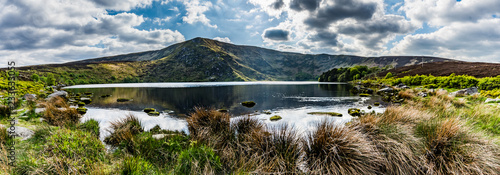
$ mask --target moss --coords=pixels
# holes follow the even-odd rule
[[[348,108],[348,113],[352,116],[360,116],[361,115],[360,110],[361,109],[355,108],[350,108],[349,110]]]
[[[82,107],[78,107],[80,108],[77,108],[77,111],[78,113],[83,115],[84,114],[87,112],[87,108]]]
[[[157,111],[153,108],[145,108],[143,111],[146,113],[154,112]]]
[[[359,94],[360,97],[370,97],[372,95],[368,94],[362,93],[364,94]]]
[[[242,102],[241,104],[246,107],[250,108],[255,106],[257,104],[255,102],[251,101],[244,101],[246,102]]]
[[[326,115],[333,116],[337,116],[341,117],[342,115],[342,114],[334,112],[311,112],[307,114],[316,115]]]
[[[372,106],[370,105],[366,108],[371,109],[372,109]]]
[[[375,106],[379,106],[381,104],[379,102],[375,102],[374,105]]]
[[[118,97],[117,102],[126,102],[131,101],[134,99],[124,98],[119,98]]]
[[[151,116],[158,116],[161,114],[158,112],[149,112],[148,115]]]
[[[277,121],[282,119],[282,117],[278,115],[275,115],[269,118],[271,119],[269,120],[273,121]]]
[[[84,107],[86,104],[83,102],[78,102],[78,107]]]

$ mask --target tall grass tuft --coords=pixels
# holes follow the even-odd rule
[[[349,127],[341,126],[336,126],[333,122],[323,121],[317,125],[316,130],[309,133],[303,141],[305,154],[305,159],[311,173],[328,174],[377,174],[377,171],[381,165],[381,158],[374,145],[365,138],[360,132]]]
[[[100,133],[100,131],[99,122],[93,119],[90,119],[85,122],[78,125],[78,129],[92,133],[94,136],[99,137]]]
[[[111,134],[107,137],[104,140],[104,142],[112,146],[116,147],[120,146],[124,148],[126,151],[130,152],[134,152],[135,148],[134,143],[134,136],[144,131],[144,130],[139,119],[131,114],[127,114],[126,118],[112,122],[110,127],[108,130]]]
[[[178,158],[177,163],[174,169],[175,174],[219,174],[222,172],[223,168],[222,164],[219,158],[212,148],[205,146],[192,145],[190,148],[181,152]]]
[[[63,99],[59,97],[56,97],[52,99],[63,102],[58,102],[65,104],[65,106],[63,105],[61,109],[56,106],[57,104],[58,103],[54,104],[50,102],[48,102],[44,103],[45,109],[45,113],[41,116],[50,124],[56,126],[70,127],[74,126],[79,123],[79,118],[80,120],[81,116],[77,111],[77,110],[66,105]]]
[[[147,174],[149,175],[158,174],[155,167],[152,164],[140,157],[126,157],[121,167],[120,174],[125,175],[143,175]]]
[[[500,160],[495,154],[493,147],[487,143],[485,143],[477,138],[479,137],[474,134],[470,133],[470,129],[465,126],[456,118],[448,118],[450,119],[424,121],[418,124],[415,129],[416,135],[422,138],[425,146],[425,157],[428,163],[430,173],[435,174],[498,174],[500,166]]]

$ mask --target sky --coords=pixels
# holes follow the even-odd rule
[[[160,49],[170,45],[197,37],[208,38],[240,45],[249,45],[284,51],[313,54],[336,54],[367,56],[434,56],[466,61],[483,62],[500,62],[500,0],[188,0],[0,0],[0,62],[5,63],[1,67],[7,67],[7,62],[13,60],[19,66],[67,62],[99,57]]]

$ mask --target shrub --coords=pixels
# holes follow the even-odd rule
[[[40,79],[38,74],[33,74],[32,73],[31,78],[34,82],[38,82]]]
[[[394,75],[390,72],[388,72],[385,77],[387,79],[394,77],[392,76]]]
[[[191,146],[189,149],[182,151],[177,160],[177,163],[174,169],[175,174],[217,174],[222,172],[222,164],[219,158],[215,153],[213,149],[206,146]]]

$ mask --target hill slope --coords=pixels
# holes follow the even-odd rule
[[[114,75],[116,80],[123,76],[131,76],[136,77],[145,82],[190,81],[242,81],[265,80],[295,80],[299,75],[303,79],[313,79],[322,73],[333,68],[346,67],[355,65],[382,66],[390,65],[397,67],[419,64],[423,62],[433,62],[450,61],[449,59],[430,57],[395,56],[379,57],[366,57],[343,55],[333,55],[321,54],[317,55],[283,52],[251,46],[243,46],[202,38],[194,38],[194,39],[172,45],[163,49],[159,50],[136,53],[91,59],[57,65],[32,66],[23,68],[44,72],[58,72],[50,69],[55,67],[66,72],[76,71],[72,67],[79,69],[83,66],[88,68],[87,74],[92,74],[91,70],[95,70],[99,67],[106,70],[120,70],[120,65],[127,65],[127,68],[136,66],[137,70],[131,72]],[[102,62],[107,66],[99,66]]]
[[[494,77],[500,75],[500,64],[496,63],[469,62],[468,62],[434,62],[430,63],[426,63],[422,65],[418,65],[406,66],[393,69],[379,73],[378,76],[384,77],[388,72],[390,72],[397,77],[411,76],[418,75],[448,76],[453,73],[456,75],[466,75],[473,76],[478,78],[487,77]]]

